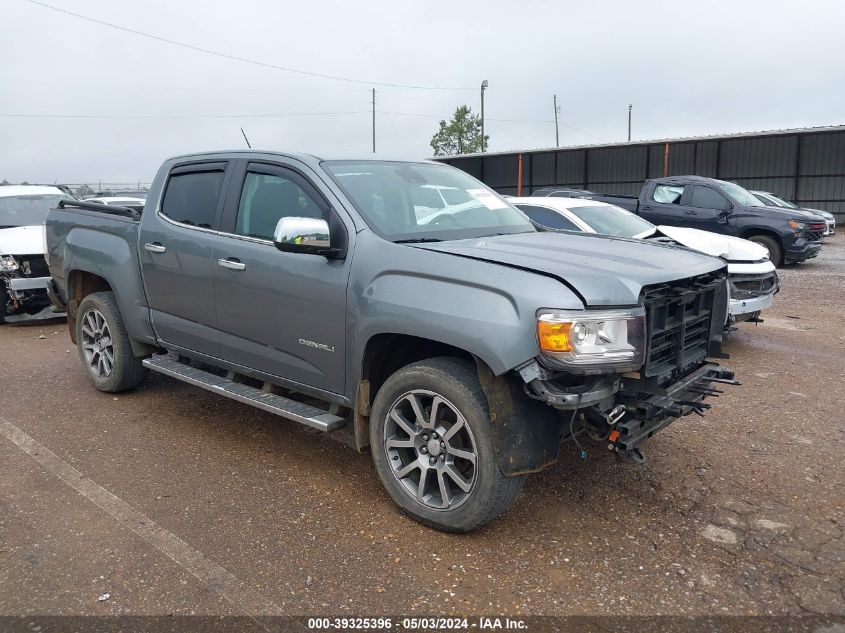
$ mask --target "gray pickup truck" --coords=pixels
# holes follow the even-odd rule
[[[719,383],[734,383],[733,374],[707,358],[718,358],[727,305],[725,262],[678,247],[594,235],[539,233],[523,214],[483,184],[455,168],[426,161],[328,160],[306,155],[235,150],[169,158],[158,172],[142,212],[82,202],[62,203],[47,219],[48,259],[57,300],[68,311],[69,329],[84,368],[98,389],[115,393],[139,386],[150,369],[348,440],[360,451],[369,446],[379,475],[394,502],[419,521],[445,531],[469,531],[495,518],[514,502],[526,476],[556,462],[563,439],[580,446],[588,435],[619,454],[642,460],[639,444],[680,416],[704,413]],[[424,203],[432,190],[452,190],[458,203],[434,213]]]

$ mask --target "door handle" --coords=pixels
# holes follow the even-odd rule
[[[158,254],[166,252],[166,247],[158,242],[151,243],[144,243],[144,249],[152,253],[158,253]]]
[[[650,205],[644,205],[640,208],[643,210],[651,210],[652,208],[652,206]]]
[[[237,258],[230,258],[226,259],[220,258],[218,260],[218,264],[223,267],[228,269],[237,271],[241,271],[246,269],[246,265],[238,260]]]
[[[698,215],[698,211],[688,210],[686,212],[687,215]]]

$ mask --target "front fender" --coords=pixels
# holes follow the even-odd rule
[[[536,309],[542,305],[565,309],[583,309],[583,305],[576,295],[557,279],[517,268],[386,242],[365,232],[359,235],[349,284],[347,337],[349,353],[346,394],[353,398],[359,380],[366,344],[374,336],[387,333],[407,335],[450,345],[480,358],[495,375],[501,375],[536,356]]]

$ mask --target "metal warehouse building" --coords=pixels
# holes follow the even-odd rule
[[[645,179],[669,175],[698,175],[732,181],[750,189],[771,191],[806,207],[824,209],[835,213],[839,222],[845,220],[845,125],[717,136],[670,139],[602,145],[580,146],[442,157],[438,159],[468,172],[501,193],[527,195],[539,187],[562,186],[588,189],[605,193],[638,194]]]

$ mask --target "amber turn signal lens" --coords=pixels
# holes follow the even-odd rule
[[[573,325],[571,322],[550,322],[549,321],[538,321],[538,332],[539,346],[542,351],[551,352],[569,352],[573,350],[571,342],[571,332]]]

